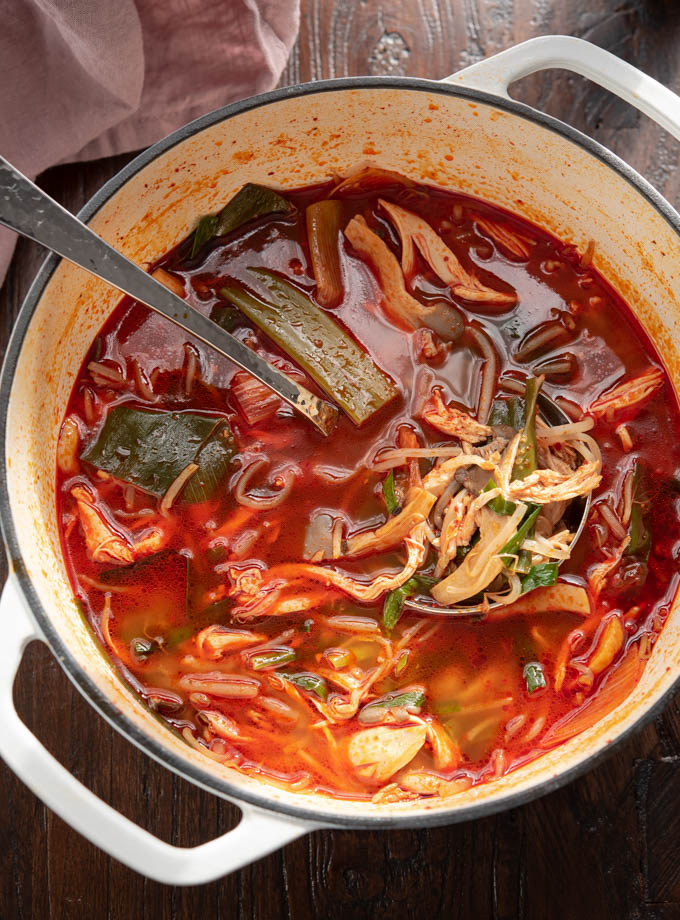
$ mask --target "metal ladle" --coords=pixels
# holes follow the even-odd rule
[[[338,409],[330,403],[315,396],[303,386],[275,368],[237,339],[161,284],[97,235],[86,225],[56,202],[7,161],[0,156],[0,223],[12,230],[35,241],[100,278],[159,313],[254,376],[287,402],[326,436],[332,431],[338,419]]]
[[[446,606],[440,605],[430,599],[424,600],[416,596],[406,598],[404,606],[421,614],[463,618],[491,613],[495,610],[502,609],[504,605],[495,602],[486,606],[482,603],[466,605]],[[571,500],[565,518],[565,523],[574,534],[570,545],[572,549],[583,532],[588,516],[591,503],[591,497],[590,493],[585,497],[579,497]],[[556,425],[568,424],[572,421],[560,407],[551,399],[542,393],[538,394],[538,404],[542,418],[551,426]]]

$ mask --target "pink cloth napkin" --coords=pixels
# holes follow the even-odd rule
[[[299,26],[299,0],[51,0],[0,0],[3,25],[0,41],[3,80],[0,84],[0,152],[32,179],[49,166],[63,162],[93,159],[147,146],[193,118],[237,99],[272,88],[279,80]],[[0,230],[0,283],[4,277],[16,240],[15,234]]]

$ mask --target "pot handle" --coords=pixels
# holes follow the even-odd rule
[[[556,68],[569,70],[589,79],[617,95],[657,122],[680,141],[680,97],[657,81],[609,52],[585,40],[570,36],[553,35],[535,37],[461,70],[441,81],[476,89],[498,96],[508,97],[507,88],[514,81],[541,70]]]
[[[237,827],[218,838],[193,848],[176,847],[160,840],[106,804],[78,781],[48,752],[20,719],[13,705],[13,684],[24,649],[31,640],[44,639],[33,622],[15,576],[11,575],[3,590],[0,602],[0,620],[3,640],[0,644],[0,755],[21,780],[49,807],[72,827],[111,856],[138,872],[156,881],[173,885],[196,885],[211,881],[241,868],[320,826],[265,811],[238,801],[243,816]]]

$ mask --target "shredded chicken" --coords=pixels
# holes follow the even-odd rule
[[[480,514],[480,539],[453,573],[433,587],[431,593],[437,602],[446,605],[454,605],[482,591],[500,574],[504,567],[504,560],[498,553],[514,534],[526,511],[526,505],[519,502],[511,515],[501,516],[484,507]]]
[[[445,284],[449,285],[454,295],[471,302],[488,302],[500,304],[515,304],[517,300],[516,294],[497,291],[484,285],[473,275],[466,271],[452,251],[423,218],[396,205],[381,199],[379,203],[389,215],[399,232],[402,243],[402,267],[404,274],[408,277],[412,275],[415,269],[415,246],[419,250],[434,272]]]
[[[493,473],[497,468],[496,461],[501,459],[497,456],[486,459],[473,454],[452,457],[433,469],[423,478],[423,488],[438,498],[459,469],[473,466],[477,466],[484,470],[488,470]]]
[[[594,419],[612,415],[620,411],[633,409],[638,407],[663,385],[664,373],[660,368],[650,367],[646,371],[632,379],[620,384],[606,394],[600,397],[590,405],[588,412]]]
[[[435,577],[440,578],[455,555],[459,546],[467,545],[472,537],[477,526],[476,512],[470,510],[472,504],[476,501],[473,494],[463,489],[452,498],[443,520],[440,534],[439,555],[434,573]]]
[[[334,586],[357,600],[366,602],[375,600],[385,593],[401,586],[412,577],[424,561],[426,553],[426,527],[420,522],[404,540],[407,551],[407,561],[402,571],[394,574],[381,574],[368,583],[359,581],[347,574],[331,568],[301,563],[285,563],[271,568],[268,573],[268,580],[273,581],[280,579],[289,584],[294,580],[300,578],[321,581],[327,586]]]
[[[407,292],[403,275],[396,258],[383,241],[370,229],[362,216],[358,214],[350,221],[345,229],[345,235],[356,251],[369,260],[376,272],[382,295],[382,307],[389,316],[411,329],[415,329],[430,325],[428,321],[433,310],[423,305]]]
[[[522,501],[543,504],[571,499],[590,492],[598,486],[601,480],[600,464],[594,461],[586,461],[575,471],[561,473],[554,470],[538,469],[521,480],[516,480],[510,483],[505,491],[507,497],[514,501]]]
[[[117,530],[107,519],[94,498],[85,488],[78,486],[71,489],[71,494],[76,501],[79,516],[89,555],[96,562],[107,562],[117,564],[130,564],[136,559],[130,540],[121,530]]]
[[[460,749],[445,729],[437,719],[433,718],[426,721],[426,738],[432,749],[433,757],[436,769],[450,771],[457,767],[461,757]]]
[[[613,556],[607,559],[593,568],[589,575],[589,584],[594,597],[597,598],[603,589],[608,578],[618,566],[630,541],[630,536],[627,535],[616,550]]]
[[[493,241],[505,254],[525,261],[529,259],[534,240],[510,229],[505,225],[479,215],[475,215],[475,223],[478,229],[493,240]]]
[[[358,534],[348,539],[346,556],[354,556],[368,552],[383,551],[391,548],[403,541],[405,537],[426,520],[436,500],[436,496],[425,488],[414,487],[410,492],[407,503],[400,513],[392,517],[383,525],[375,530]]]
[[[489,438],[492,433],[492,429],[480,423],[470,415],[452,406],[447,406],[444,402],[440,388],[435,388],[423,409],[422,414],[426,421],[441,432],[455,437],[471,444],[476,444]]]
[[[378,167],[364,163],[354,167],[341,177],[338,185],[333,188],[329,197],[358,188],[367,189],[381,187],[390,184],[397,185],[408,188],[415,185],[414,181],[395,171]]]

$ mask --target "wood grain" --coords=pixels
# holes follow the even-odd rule
[[[680,709],[676,698],[660,716],[584,778],[530,805],[471,824],[421,831],[316,833],[228,878],[199,888],[175,889],[148,881],[102,854],[47,810],[4,766],[0,765],[0,920],[91,920],[178,920],[184,918],[380,918],[419,916],[430,918],[633,918],[657,920],[680,917]],[[680,5],[672,0],[591,0],[588,4],[543,0],[389,0],[303,0],[301,32],[281,83],[290,83],[363,73],[440,77],[530,36],[560,32],[580,36],[608,48],[680,92]],[[27,651],[16,683],[15,698],[21,716],[49,750],[95,793],[164,840],[189,846],[211,838],[237,823],[237,810],[173,776],[114,733],[78,695],[48,651],[37,643]],[[647,177],[676,205],[680,204],[679,146],[633,109],[578,77],[555,71],[524,80],[514,88],[515,96],[567,121],[614,149]],[[73,211],[130,158],[123,156],[90,164],[56,168],[43,175],[41,184]],[[21,241],[0,296],[0,347],[5,347],[15,315],[43,256],[36,246]]]

